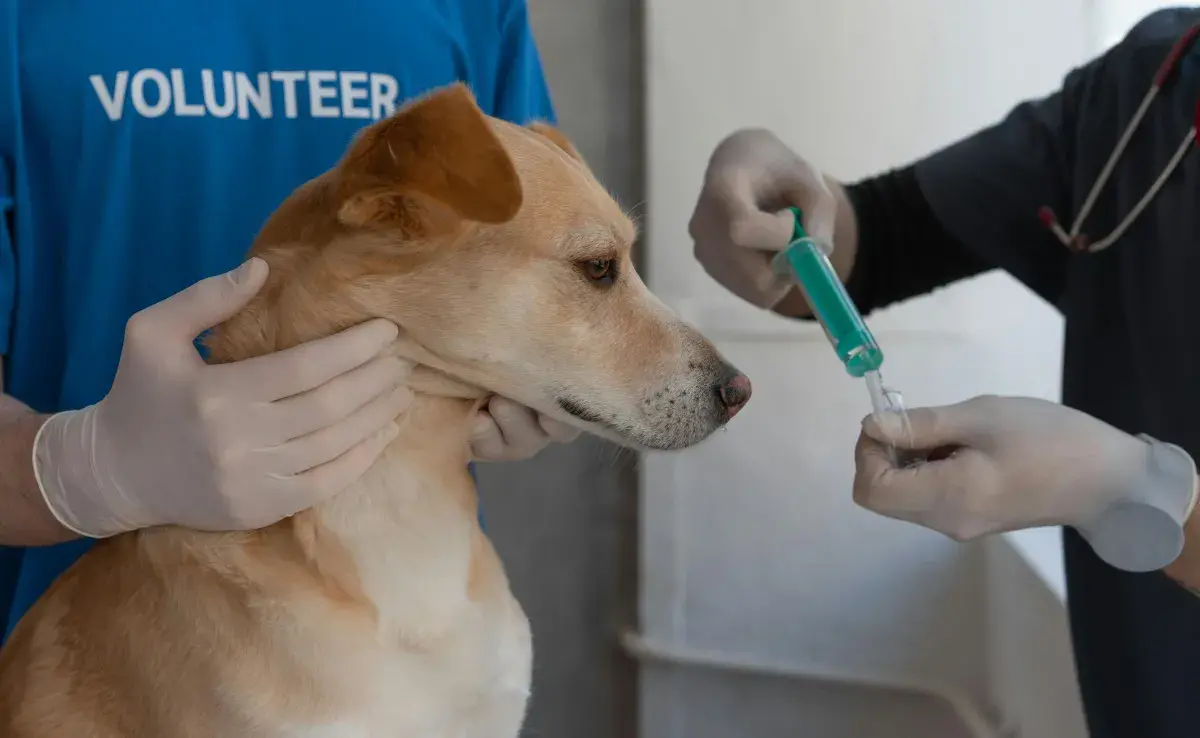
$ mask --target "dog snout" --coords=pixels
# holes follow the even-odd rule
[[[743,409],[750,399],[752,392],[752,386],[748,377],[735,369],[730,368],[729,372],[725,379],[715,385],[714,390],[721,405],[727,413],[727,419],[731,419]]]

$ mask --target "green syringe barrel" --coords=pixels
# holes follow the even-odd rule
[[[802,224],[802,213],[799,208],[791,208],[796,218],[792,240],[788,247],[776,257],[775,271],[789,273],[802,291],[816,318],[822,326],[839,359],[852,377],[861,378],[868,372],[880,370],[883,360],[883,353],[836,273],[828,257],[817,242],[808,236]]]

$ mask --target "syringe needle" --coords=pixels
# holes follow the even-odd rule
[[[864,376],[870,397],[875,420],[889,439],[904,441],[907,448],[912,448],[912,431],[901,394],[897,391],[886,387],[878,370],[872,370],[865,373]],[[893,464],[899,466],[908,454],[903,455],[898,452],[896,444],[892,442],[889,446]]]
[[[772,272],[779,285],[797,284],[840,361],[851,376],[865,378],[871,399],[874,417],[889,438],[904,440],[910,448],[912,441],[911,428],[900,393],[884,387],[879,371],[883,361],[883,353],[828,259],[828,248],[812,239],[803,227],[803,211],[793,206],[794,224],[791,242],[772,260]],[[891,449],[892,461],[898,465],[905,455],[897,454],[894,444]]]

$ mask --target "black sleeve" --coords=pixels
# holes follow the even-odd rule
[[[847,186],[846,191],[857,218],[858,246],[854,267],[846,283],[847,292],[864,314],[898,301],[929,292],[938,287],[987,271],[992,267],[946,230],[935,214],[920,188],[914,167],[910,166]]]
[[[1042,99],[1019,104],[1005,119],[908,167],[850,185],[847,190],[856,214],[859,231],[858,253],[846,288],[865,312],[995,268],[1007,271],[1053,305],[1058,303],[1064,290],[1069,253],[1039,221],[1039,208],[1049,205],[1066,220],[1072,209],[1078,110],[1103,62],[1102,58],[1069,74],[1060,90]]]

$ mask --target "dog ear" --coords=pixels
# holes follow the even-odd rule
[[[514,217],[522,205],[522,190],[515,166],[468,89],[460,83],[440,89],[401,108],[396,114],[361,131],[338,166],[339,220],[350,226],[386,225],[420,231],[437,212],[481,223],[503,223]]]
[[[572,158],[577,160],[583,163],[583,158],[568,137],[557,128],[549,124],[542,121],[535,121],[527,125],[528,128],[546,138]]]

